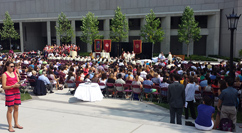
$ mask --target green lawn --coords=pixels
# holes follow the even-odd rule
[[[27,100],[32,99],[32,98],[28,92],[24,93],[26,94],[22,93],[21,94],[21,101],[23,101]]]
[[[217,55],[207,55],[210,57],[218,58],[226,60],[230,60],[230,57],[223,56]],[[233,61],[240,62],[240,58],[235,58],[234,56]]]

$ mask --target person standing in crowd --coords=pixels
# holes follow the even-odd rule
[[[172,55],[170,51],[168,56],[168,58],[167,56],[168,61],[172,62]]]
[[[220,111],[221,112],[220,117],[220,119],[224,118],[228,118],[232,120],[234,125],[233,129],[234,127],[235,129],[235,126],[237,118],[237,109],[236,111],[237,99],[238,93],[236,89],[234,87],[233,89],[234,80],[231,78],[229,78],[226,82],[228,83],[226,83],[228,87],[222,91],[220,95],[219,94],[219,99],[217,107],[218,107],[218,111]],[[220,105],[222,105],[221,109],[220,106]]]
[[[194,119],[196,119],[196,117],[194,105],[195,87],[196,89],[193,77],[189,77],[189,81],[188,81],[189,83],[187,85],[185,89],[186,102],[185,109],[185,119],[188,119],[189,117],[188,108],[190,109],[191,117]]]
[[[179,83],[179,78],[180,78],[176,73],[173,78],[174,82],[168,86],[167,99],[168,102],[170,106],[170,123],[176,124],[175,123],[175,116],[177,120],[177,124],[178,124],[182,125],[182,121],[181,119],[183,111],[183,108],[185,104],[185,92],[184,85],[183,85]]]
[[[19,111],[18,113],[19,107],[19,106],[21,103],[20,93],[19,89],[20,85],[18,82],[19,82],[19,79],[17,75],[14,71],[14,65],[12,62],[8,61],[7,61],[4,68],[4,72],[2,75],[2,87],[5,91],[5,106],[8,106],[7,115],[7,119],[9,126],[9,127],[8,131],[11,132],[15,132],[15,131],[12,126],[12,113],[13,111],[14,123],[14,128],[24,129],[23,128],[23,127],[19,125],[18,121],[18,117]]]

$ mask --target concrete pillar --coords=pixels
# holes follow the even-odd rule
[[[145,18],[142,18],[140,19],[141,23],[141,27],[143,27],[146,23]],[[143,40],[143,37],[141,37],[141,40]],[[140,29],[140,31],[141,31],[141,30]]]
[[[170,51],[170,43],[171,27],[171,16],[165,16],[167,17],[163,17],[161,20],[162,31],[163,29],[165,33],[164,38],[160,45],[160,51],[164,53],[164,54],[168,54]]]
[[[220,13],[218,12],[217,11],[215,15],[212,15],[208,16],[208,23],[207,27],[209,31],[209,33],[207,37],[206,54],[207,55],[218,55],[219,53],[219,43],[220,21]]]
[[[22,22],[19,22],[20,32],[20,44],[21,52],[24,52],[24,48],[23,39],[23,26]]]
[[[104,39],[110,39],[110,20],[109,19],[105,19],[104,22]]]
[[[220,12],[216,12],[215,19],[215,23],[214,28],[215,26],[214,31],[214,52],[213,50],[214,55],[218,55],[219,53],[219,43],[220,29]]]
[[[47,21],[47,44],[50,45],[51,45],[51,34],[50,21]]]
[[[75,35],[76,35],[75,22],[75,20],[72,20],[71,23],[73,29],[74,35]],[[74,44],[72,43],[76,44],[76,36],[75,36],[72,38],[72,42],[71,40],[72,44]]]
[[[57,37],[57,30],[56,33],[56,43],[59,47],[60,45],[60,38]],[[56,26],[58,26],[58,22],[56,20]]]

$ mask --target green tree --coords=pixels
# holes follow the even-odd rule
[[[125,13],[124,15],[121,11],[121,9],[122,8],[118,7],[117,8],[115,11],[114,19],[113,17],[111,20],[111,24],[110,29],[111,27],[110,37],[111,37],[113,42],[118,42],[125,41],[126,38],[127,40],[129,28],[128,26],[128,22],[126,18]]]
[[[100,34],[99,36],[98,26],[99,22],[97,18],[98,17],[95,17],[93,13],[89,12],[86,15],[86,17],[84,17],[80,20],[82,21],[82,26],[80,26],[82,32],[82,36],[80,38],[82,41],[88,44],[92,45],[92,43],[93,43],[95,39],[99,39],[103,38]]]
[[[200,33],[200,27],[198,27],[198,22],[195,21],[195,19],[193,9],[188,6],[187,6],[184,11],[181,20],[181,24],[179,24],[178,37],[179,35],[179,41],[185,44],[187,44],[187,57],[189,57],[189,46],[192,42],[197,41],[201,38]]]
[[[147,14],[145,19],[146,23],[141,29],[141,33],[140,35],[143,39],[142,38],[143,42],[150,42],[154,44],[160,42],[164,39],[164,34],[165,34],[163,30],[162,31],[162,27],[159,27],[161,24],[160,20],[156,18],[154,11],[151,9],[149,14],[148,15]]]
[[[10,48],[11,50],[11,40],[13,39],[17,40],[15,39],[19,39],[19,35],[17,31],[15,30],[13,21],[12,20],[8,12],[9,11],[5,12],[5,19],[3,21],[3,26],[1,32],[0,30],[1,39],[3,40],[7,39],[9,40]]]
[[[61,42],[66,43],[70,42],[72,38],[74,38],[75,37],[73,27],[71,26],[71,22],[67,19],[65,14],[62,11],[61,13],[58,17],[58,22],[57,20],[58,25],[56,26],[55,26],[57,33],[57,38],[61,40]]]

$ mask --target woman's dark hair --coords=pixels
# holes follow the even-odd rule
[[[106,73],[102,73],[101,79],[103,80],[108,78],[107,77]]]
[[[89,74],[87,74],[84,78],[84,82],[89,76]]]
[[[204,104],[211,106],[212,100],[209,96],[204,96],[203,98]]]
[[[74,68],[75,67],[71,66],[69,71],[70,71],[74,72]]]
[[[68,73],[67,82],[71,77],[72,75],[73,77],[73,72],[71,71],[69,71]]]
[[[9,66],[9,65],[14,63],[10,61],[7,61],[4,66],[4,71],[2,72],[6,72],[7,70],[7,66]]]
[[[54,73],[50,68],[48,71],[48,74],[54,74]]]
[[[32,72],[33,70],[33,69],[30,65],[28,68],[28,72]]]

